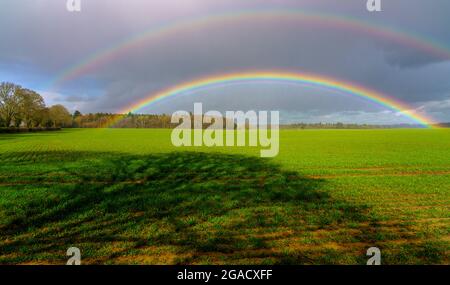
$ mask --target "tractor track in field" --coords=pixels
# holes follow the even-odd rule
[[[374,173],[366,174],[368,173],[355,174],[351,174],[329,175],[308,175],[307,177],[315,179],[333,179],[340,178],[363,177],[397,177],[420,176],[424,176],[422,175],[431,176],[441,176],[450,175],[450,170],[448,171],[417,171],[411,172],[389,173]]]
[[[351,174],[329,175],[306,175],[302,177],[289,176],[288,179],[292,180],[301,180],[305,178],[320,179],[352,178],[353,177],[398,177],[421,176],[443,176],[450,175],[450,170],[448,171],[416,171],[412,172],[390,173],[380,173],[376,174],[374,173],[368,174],[364,173],[360,174]],[[82,180],[62,180],[60,181],[22,181],[0,182],[0,186],[34,185],[65,185],[85,183],[86,184],[101,184],[105,185],[120,184],[144,184],[153,180],[140,180],[132,181],[134,180],[124,181],[104,181],[88,180],[90,181]],[[219,182],[242,182],[248,180],[254,180],[250,177],[240,177],[242,178],[218,179],[215,181]],[[193,181],[199,178],[192,178]],[[264,180],[270,177],[270,176],[263,179]],[[260,182],[264,185],[264,181]]]
[[[124,184],[142,184],[145,182],[143,181],[84,181],[76,180],[70,181],[66,180],[68,181],[26,181],[4,182],[6,183],[0,182],[0,186],[7,186],[28,185],[63,185],[84,184],[92,184],[103,185]]]

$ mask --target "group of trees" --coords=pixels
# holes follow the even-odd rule
[[[68,127],[72,126],[72,117],[68,110],[63,105],[55,105],[50,107],[46,107],[44,100],[41,95],[36,92],[12,83],[4,82],[0,84],[0,127],[4,127],[8,128],[13,127],[35,128],[40,127]]]
[[[99,128],[103,127],[126,128],[171,128],[176,126],[175,124],[171,124],[171,116],[163,114],[161,115],[133,114],[121,115],[117,114],[101,113],[93,113],[82,115],[80,112],[76,111],[73,116],[73,127],[82,128]]]
[[[73,127],[82,128],[100,128],[104,127],[119,128],[176,128],[180,123],[172,123],[171,120],[172,119],[171,115],[163,114],[133,114],[131,113],[123,115],[118,114],[100,113],[88,114],[82,115],[80,112],[76,111],[74,115],[73,123]],[[194,118],[191,112],[191,122],[193,128],[194,126]],[[227,122],[225,118],[223,118],[223,126],[225,127]],[[203,128],[207,128],[210,124],[203,124]]]
[[[87,114],[83,115],[79,111],[75,111],[73,115],[62,105],[55,105],[47,107],[42,96],[34,91],[9,82],[4,82],[0,84],[0,128],[26,128],[30,129],[37,128],[47,128],[51,127],[56,128],[62,127],[91,128],[110,127],[111,122],[117,122],[111,127],[124,128],[168,128],[175,127],[171,123],[171,117],[168,115],[152,115],[130,114],[125,115],[103,113]]]

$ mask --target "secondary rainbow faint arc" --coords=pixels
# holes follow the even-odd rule
[[[94,67],[120,56],[121,54],[150,40],[156,40],[179,32],[229,21],[229,22],[234,23],[238,21],[259,19],[294,20],[314,22],[318,25],[326,25],[332,28],[352,29],[380,37],[389,39],[395,42],[421,50],[426,52],[446,59],[450,59],[450,49],[447,47],[428,39],[409,33],[384,26],[363,21],[359,19],[331,14],[320,13],[311,11],[295,10],[264,9],[262,10],[251,10],[208,15],[208,16],[179,21],[151,28],[127,38],[106,48],[99,50],[81,61],[63,70],[51,83],[51,88],[55,87],[66,81],[77,77]]]
[[[319,87],[341,92],[364,98],[377,104],[404,115],[416,123],[431,129],[435,123],[432,119],[416,113],[411,112],[412,108],[401,102],[381,93],[350,83],[345,82],[335,79],[313,74],[272,71],[257,71],[255,72],[249,72],[225,74],[207,77],[183,83],[157,93],[148,94],[143,100],[133,104],[120,112],[124,116],[120,116],[109,122],[105,127],[109,127],[113,126],[125,117],[129,113],[135,113],[145,107],[164,99],[193,92],[217,85],[223,85],[235,83],[242,83],[262,81],[289,83],[306,84],[315,87]]]

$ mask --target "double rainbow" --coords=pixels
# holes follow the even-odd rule
[[[335,79],[317,75],[305,73],[297,73],[278,71],[255,71],[257,72],[233,73],[208,77],[183,83],[176,86],[157,93],[148,94],[144,99],[124,109],[120,112],[122,115],[111,120],[105,127],[111,127],[124,118],[129,113],[137,113],[145,107],[160,101],[171,97],[180,96],[188,94],[195,94],[195,92],[215,87],[226,86],[232,84],[242,83],[265,82],[298,84],[304,86],[323,88],[338,93],[343,93],[362,98],[391,110],[410,119],[416,124],[429,128],[435,123],[433,120],[413,111],[413,108],[402,103],[388,96],[367,88]]]
[[[389,27],[364,21],[360,19],[343,16],[312,11],[279,9],[265,9],[237,11],[169,22],[159,26],[154,26],[103,49],[97,51],[81,61],[63,70],[50,84],[50,89],[53,89],[72,79],[79,77],[97,67],[115,59],[137,48],[194,30],[214,26],[246,24],[246,21],[292,21],[303,23],[314,24],[314,27],[322,27],[334,29],[342,29],[370,35],[441,58],[450,60],[450,51],[448,47],[418,35]],[[255,72],[237,73],[205,77],[200,79],[184,83],[155,94],[149,94],[142,100],[121,111],[122,114],[138,112],[144,107],[169,97],[192,93],[199,90],[232,84],[262,81],[269,81],[275,83],[292,83],[328,89],[360,97],[386,107],[402,115],[423,126],[430,127],[434,121],[416,112],[410,107],[403,103],[388,96],[361,86],[326,77],[311,74],[271,71],[257,71]],[[124,117],[119,115],[105,126],[112,126]]]

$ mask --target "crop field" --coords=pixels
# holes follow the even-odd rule
[[[374,130],[281,130],[280,135],[280,154],[274,158],[259,158],[259,148],[243,147],[215,148],[176,148],[171,145],[169,129],[75,129],[56,132],[0,135],[0,264],[66,264],[66,249],[72,246],[80,248],[83,264],[366,264],[366,250],[373,246],[381,248],[381,264],[450,264],[450,129]]]

